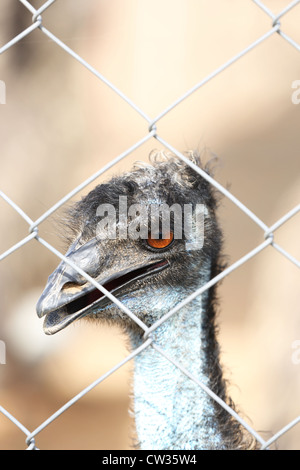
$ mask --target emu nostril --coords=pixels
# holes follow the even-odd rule
[[[65,283],[62,288],[62,291],[68,291],[68,293],[73,294],[77,293],[77,292],[82,290],[82,286],[83,286],[88,282],[83,280],[83,281],[79,283],[69,282]]]

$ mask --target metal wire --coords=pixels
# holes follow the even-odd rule
[[[300,204],[285,214],[271,226],[268,226],[242,202],[205,172],[192,163],[158,133],[157,125],[163,117],[226,69],[266,41],[276,33],[300,52],[300,45],[283,31],[279,22],[284,16],[299,4],[300,0],[295,0],[285,7],[277,16],[259,0],[252,0],[272,21],[270,28],[266,33],[199,82],[175,101],[160,112],[155,118],[151,118],[120,90],[93,67],[51,32],[43,26],[42,14],[54,4],[56,0],[48,0],[39,9],[35,9],[28,0],[18,0],[32,15],[32,25],[27,28],[0,48],[0,54],[6,52],[22,39],[38,29],[54,43],[86,68],[138,113],[146,122],[148,126],[148,132],[144,137],[118,156],[71,191],[34,221],[7,195],[1,191],[0,196],[28,225],[29,235],[24,238],[0,255],[0,261],[34,240],[56,255],[60,260],[64,260],[109,298],[145,331],[143,344],[74,397],[34,430],[30,431],[2,406],[0,406],[0,413],[13,422],[25,435],[28,450],[37,449],[35,439],[45,428],[85,395],[118,369],[146,349],[152,347],[177,367],[216,401],[246,428],[261,445],[261,449],[267,449],[284,434],[290,431],[290,429],[300,423],[300,415],[280,430],[267,441],[241,417],[209,389],[195,378],[179,363],[172,358],[152,340],[151,333],[181,308],[264,250],[269,245],[300,269],[300,261],[296,259],[278,244],[274,242],[274,232],[297,214],[300,210]],[[264,241],[188,297],[149,328],[107,290],[68,259],[37,233],[39,225],[80,191],[113,166],[151,139],[155,139],[185,162],[222,193],[261,229]]]

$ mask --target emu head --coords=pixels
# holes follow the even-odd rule
[[[75,269],[75,265],[100,284],[142,321],[149,326],[201,285],[208,280],[218,261],[220,245],[220,235],[215,216],[215,199],[209,183],[191,168],[174,157],[153,160],[149,165],[135,166],[132,172],[114,178],[106,184],[99,185],[72,208],[69,214],[69,226],[73,232],[72,241],[66,255],[72,266],[63,260],[50,276],[45,289],[37,305],[38,317],[45,317],[44,330],[46,334],[54,334],[78,319],[85,317],[91,319],[96,318],[118,323],[129,330],[141,330],[134,321],[88,280]],[[191,160],[199,165],[199,159],[193,155]]]

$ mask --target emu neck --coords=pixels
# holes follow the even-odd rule
[[[151,347],[135,358],[134,389],[134,409],[137,432],[140,448],[149,450],[154,449],[207,449],[222,448],[222,440],[214,416],[214,406],[212,401],[204,391],[158,352]],[[205,336],[202,326],[202,311],[201,298],[197,298],[160,326],[153,334],[154,342],[165,350],[168,355],[181,364],[195,377],[203,383],[209,386],[209,379],[204,374],[206,359],[204,350]]]

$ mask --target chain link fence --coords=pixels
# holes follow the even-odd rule
[[[270,246],[297,267],[300,268],[300,261],[275,241],[277,230],[300,212],[300,203],[269,226],[226,188],[206,173],[191,163],[181,152],[165,139],[160,131],[159,126],[161,119],[202,87],[229,68],[247,54],[258,48],[276,34],[291,47],[300,52],[300,45],[284,31],[280,23],[286,15],[290,15],[300,2],[296,0],[287,5],[279,14],[274,14],[263,2],[256,0],[251,1],[270,18],[269,28],[265,33],[203,79],[164,109],[154,118],[149,115],[82,57],[44,26],[43,15],[46,10],[51,8],[56,0],[48,0],[37,10],[28,0],[18,0],[32,15],[32,24],[0,48],[0,52],[9,54],[11,49],[20,41],[37,30],[81,65],[94,75],[117,95],[120,100],[124,100],[144,121],[149,129],[142,138],[133,145],[80,184],[43,213],[37,220],[33,220],[21,207],[4,192],[0,191],[0,197],[28,224],[29,234],[0,255],[0,262],[22,248],[27,244],[36,242],[70,265],[102,292],[106,292],[103,287],[78,267],[72,264],[65,256],[43,237],[39,233],[39,226],[54,213],[90,184],[119,162],[150,141],[156,141],[190,166],[226,197],[256,225],[261,233],[261,243],[252,250],[232,264],[221,273],[191,295],[187,297],[183,303],[176,307],[149,328],[139,320],[119,302],[115,299],[118,306],[145,330],[145,341],[140,347],[130,353],[127,357],[88,386],[32,431],[28,429],[4,406],[0,406],[0,412],[17,426],[25,435],[28,450],[37,449],[36,439],[41,432],[73,405],[109,376],[147,348],[154,348],[178,368],[232,415],[235,419],[239,421],[257,441],[262,449],[267,449],[283,435],[300,423],[300,416],[296,416],[275,434],[266,440],[239,415],[203,384],[195,378],[184,368],[152,341],[150,333],[161,324],[176,313],[179,309],[190,302],[196,297],[258,255]],[[1,103],[5,103],[5,89],[4,84],[1,88],[2,93],[0,97]]]

